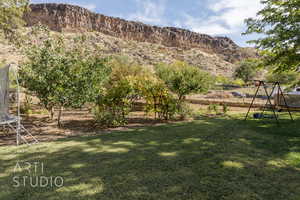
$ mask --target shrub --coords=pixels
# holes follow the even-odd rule
[[[124,113],[124,109],[120,110],[120,107],[114,106],[115,107],[111,107],[104,105],[98,105],[100,106],[95,106],[92,110],[92,112],[94,116],[95,122],[107,127],[115,127],[125,125],[127,122],[125,117],[120,113]]]
[[[184,103],[182,103],[179,110],[178,109],[178,113],[179,115],[181,120],[187,119],[187,118],[192,116],[196,113],[194,113],[192,108],[188,105],[190,104]]]
[[[218,109],[219,111],[219,105],[217,104],[210,104],[208,107],[208,112],[210,113],[215,112],[215,114],[218,114],[219,113]]]
[[[145,77],[148,73],[146,69],[139,65],[131,61],[128,57],[117,56],[109,59],[107,63],[110,69],[111,73],[107,82],[104,86],[104,90],[95,103],[96,108],[94,112],[95,114],[95,118],[97,122],[107,126],[117,126],[126,124],[127,122],[126,118],[132,109],[135,100],[137,100],[140,96],[140,88],[138,88],[136,82],[141,77]]]
[[[220,75],[218,76],[216,76],[216,83],[221,84],[226,84],[224,85],[231,84],[231,80],[228,78],[224,76]]]
[[[242,87],[243,85],[244,87],[245,83],[242,79],[236,79],[232,81],[232,84],[238,86]]]
[[[184,108],[179,109],[178,102],[169,90],[164,82],[156,77],[154,73],[139,65],[133,62],[129,58],[117,56],[119,57],[113,57],[108,61],[108,65],[111,69],[111,73],[107,82],[104,86],[104,90],[95,103],[95,107],[93,111],[96,121],[106,126],[117,126],[126,124],[127,122],[126,118],[132,109],[135,101],[140,98],[144,99],[146,103],[145,110],[146,113],[154,113],[156,119],[168,120],[175,117],[176,114],[186,115]]]
[[[140,86],[142,95],[145,99],[146,103],[146,106],[145,111],[148,113],[152,112],[155,114],[155,118],[167,120],[173,118],[178,111],[178,107],[177,102],[176,100],[168,90],[163,82],[153,77],[154,78],[146,79],[139,83],[143,84]]]
[[[25,101],[20,107],[20,113],[23,114],[27,115],[27,116],[31,114],[32,114],[32,98],[30,96],[26,95],[25,96]]]
[[[132,86],[128,80],[123,79],[118,81],[108,88],[105,88],[104,92],[99,96],[96,105],[96,113],[95,117],[97,122],[107,126],[117,126],[126,124],[126,118],[130,111],[131,111],[134,100],[135,100]],[[102,114],[99,112],[103,112]]]
[[[222,106],[223,114],[227,114],[227,113],[229,110],[229,108],[227,104],[223,104]]]

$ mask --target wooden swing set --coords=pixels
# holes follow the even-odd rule
[[[287,110],[289,114],[291,120],[294,121],[289,105],[288,105],[285,97],[279,82],[276,82],[272,83],[272,90],[270,94],[267,89],[267,85],[265,81],[257,80],[255,80],[255,86],[257,86],[257,89],[253,98],[251,104],[245,117],[245,121],[248,119],[249,115],[250,112],[254,104],[255,100],[258,96],[258,93],[261,88],[262,87],[267,98],[267,101],[262,109],[262,112],[260,113],[256,113],[254,114],[254,118],[261,119],[261,118],[265,118],[264,115],[264,114],[267,109],[271,109],[273,114],[273,117],[271,118],[275,118],[278,125],[279,125],[279,121],[278,117],[276,113],[277,111],[281,111],[282,109],[283,108]],[[284,104],[283,106],[276,105],[275,102],[273,105],[271,100],[275,90],[277,90],[276,97],[278,101],[276,102],[279,102],[279,99],[282,97]]]

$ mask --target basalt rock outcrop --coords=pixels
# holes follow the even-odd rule
[[[34,4],[30,5],[31,11],[25,14],[24,18],[28,26],[32,26],[40,23],[47,26],[53,31],[66,32],[71,32],[94,31],[102,33],[127,40],[134,40],[140,42],[146,42],[160,44],[169,47],[177,47],[183,49],[187,49],[198,48],[208,53],[213,53],[218,55],[226,61],[233,63],[242,60],[243,58],[252,57],[248,53],[244,51],[230,39],[226,37],[212,37],[208,35],[196,33],[188,30],[170,27],[164,27],[152,26],[137,22],[129,21],[118,18],[110,17],[100,14],[94,13],[82,7],[65,4],[56,4],[50,3],[48,4]]]

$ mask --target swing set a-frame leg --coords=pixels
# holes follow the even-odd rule
[[[246,121],[247,120],[252,107],[253,107],[254,102],[258,94],[260,88],[262,84],[261,80],[259,83],[259,85],[253,98],[250,106],[244,120]]]
[[[293,122],[294,122],[294,120],[288,105],[283,93],[283,92],[279,83],[278,84],[278,90],[280,91],[280,95],[281,95],[284,101],[285,105],[285,106],[287,109],[290,117]]]

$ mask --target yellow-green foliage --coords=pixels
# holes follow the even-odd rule
[[[126,123],[126,117],[132,109],[134,103],[137,99],[142,98],[146,101],[145,111],[148,113],[155,113],[155,117],[162,119],[170,119],[175,114],[176,102],[163,81],[157,78],[154,73],[144,67],[137,64],[126,57],[119,57],[113,57],[108,63],[111,69],[111,72],[109,80],[105,86],[104,91],[100,96],[99,100],[97,103],[96,115],[97,121],[106,125],[118,125]]]
[[[242,79],[236,79],[231,82],[231,83],[238,86],[242,86],[246,84],[245,83]]]
[[[140,80],[139,87],[141,90],[142,95],[146,101],[146,111],[147,113],[151,112],[155,113],[155,117],[158,117],[159,119],[163,119],[167,120],[173,117],[176,113],[178,111],[177,106],[177,102],[166,86],[164,82],[160,80],[155,77],[149,77],[147,78],[141,78]]]
[[[231,82],[231,80],[227,77],[220,75],[218,76],[216,76],[216,83],[223,84],[230,84]]]
[[[170,65],[166,64],[160,64],[155,67],[157,76],[163,80],[169,89],[177,95],[179,100],[184,99],[186,95],[193,93],[202,93],[207,91],[213,85],[215,81],[214,77],[207,72],[203,71],[197,67],[188,65],[187,63],[178,61]]]
[[[109,126],[115,126],[122,125],[126,123],[126,118],[133,106],[134,101],[139,97],[139,92],[135,82],[138,77],[143,77],[146,73],[143,67],[138,65],[130,60],[126,57],[122,57],[118,56],[109,59],[107,63],[111,71],[109,78],[103,89],[96,102],[96,107],[93,112],[94,112],[96,121],[104,125]]]
[[[17,28],[25,24],[22,19],[24,13],[28,8],[29,0],[0,0],[0,34],[13,41],[19,38],[15,35]]]

